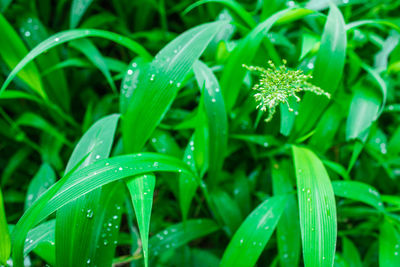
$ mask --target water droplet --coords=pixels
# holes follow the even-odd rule
[[[130,68],[127,73],[128,75],[132,75],[133,73],[133,72]]]
[[[343,0],[344,5],[345,4],[348,4],[349,2],[349,0]]]
[[[153,165],[153,167],[158,167],[159,163],[158,162],[154,162]]]
[[[150,78],[150,81],[154,81],[155,75],[156,74],[152,74]]]
[[[105,247],[106,246],[108,245],[108,240],[105,239],[103,243]]]
[[[100,155],[96,155],[95,159],[96,157],[96,159],[100,159]]]
[[[179,169],[178,172],[181,173],[182,171],[183,170]]]
[[[215,90],[217,93],[221,91],[219,90],[221,89],[217,88]]]
[[[155,138],[153,138],[151,139],[152,143],[158,142],[157,141],[157,139]]]
[[[286,252],[283,256],[284,258],[288,258],[288,254]]]
[[[119,170],[122,171],[124,169],[121,167],[119,167]]]
[[[112,218],[115,220],[119,219],[118,218],[117,214],[116,216],[115,214]]]
[[[165,230],[163,231],[164,235],[167,235],[169,233],[167,232],[169,231]]]
[[[88,209],[86,213],[86,217],[90,219],[93,218],[94,213],[93,210],[89,209]]]
[[[27,31],[23,34],[27,37],[31,36],[31,33],[28,31]]]
[[[324,261],[326,259],[324,255],[322,258]]]
[[[89,264],[90,264],[91,260],[92,259],[88,259],[86,263]]]
[[[181,83],[177,83],[177,84],[178,89],[181,85]]]
[[[109,165],[108,161],[107,163],[105,163],[106,166],[110,166]]]
[[[240,242],[240,244],[243,244],[243,239],[241,239]]]
[[[169,83],[172,84],[173,84],[173,80],[170,80]]]
[[[307,65],[307,66],[309,69],[313,69],[314,68],[314,64],[311,62],[310,61]]]
[[[213,97],[211,101],[214,103],[216,102],[216,99],[214,98]]]
[[[311,192],[311,190],[309,189],[307,189],[307,193],[310,194]]]
[[[30,241],[29,239],[29,243],[33,243],[33,242],[32,238]]]
[[[54,39],[55,42],[58,42],[59,40],[58,36],[57,38]]]
[[[136,68],[137,67],[137,63],[135,61],[133,64],[132,62],[132,67]]]

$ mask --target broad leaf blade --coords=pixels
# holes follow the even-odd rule
[[[322,163],[316,155],[311,151],[305,148],[293,146],[293,154],[295,166],[295,171],[297,179],[298,196],[300,217],[300,223],[302,238],[304,263],[306,267],[317,266],[333,266],[336,245],[337,229],[336,208],[334,195],[331,183],[328,175]]]
[[[182,34],[171,42],[158,53],[146,72],[141,74],[137,88],[132,93],[131,103],[129,103],[128,109],[124,116],[123,127],[123,137],[125,150],[131,152],[137,152],[141,149],[169,108],[173,101],[180,87],[182,80],[189,71],[193,64],[200,56],[215,35],[226,23],[224,22],[214,22],[195,27]]]
[[[0,13],[0,28],[2,29],[2,33],[0,36],[0,56],[8,66],[8,67],[13,68],[17,66],[17,64],[28,52],[22,41],[19,37],[15,31],[5,18]],[[31,87],[33,91],[42,97],[47,98],[41,83],[40,76],[36,66],[33,62],[32,64],[28,65],[26,69],[20,72],[18,76],[27,84]],[[27,33],[30,35],[30,32]],[[27,34],[26,32],[23,34]]]
[[[92,257],[90,249],[90,244],[96,241],[90,238],[97,226],[100,208],[104,208],[101,202],[102,189],[98,189],[81,197],[68,204],[57,212],[56,223],[56,240],[57,244],[56,248],[57,262],[58,266],[80,266],[86,264],[87,260]],[[78,168],[78,169],[89,165],[101,159],[108,158],[114,138],[118,120],[120,116],[117,114],[113,114],[101,119],[92,125],[92,126],[83,136],[75,148],[66,167],[66,174],[87,155],[85,160]]]
[[[135,210],[136,216],[138,223],[141,240],[143,249],[143,253],[145,261],[145,266],[148,266],[148,259],[149,255],[148,250],[148,244],[150,221],[151,214],[153,201],[153,196],[155,185],[156,180],[154,174],[148,174],[141,176],[137,176],[131,179],[127,184],[130,194],[133,206]]]
[[[206,65],[200,61],[196,61],[193,66],[193,68],[197,81],[199,87],[202,91],[204,101],[204,105],[207,117],[208,127],[209,132],[208,136],[209,144],[209,158],[208,175],[210,183],[216,184],[223,165],[224,157],[227,147],[227,134],[228,130],[227,119],[227,113],[226,115],[224,100],[220,90],[218,81],[211,69]]]
[[[100,160],[88,166],[74,172],[66,175],[40,197],[25,213],[18,222],[13,232],[13,259],[16,264],[23,265],[23,260],[22,256],[24,239],[30,228],[35,225],[60,208],[66,205],[72,201],[94,190],[112,182],[133,176],[157,171],[178,172],[192,174],[191,170],[185,164],[173,157],[152,153],[144,153],[142,154],[135,154],[115,157],[108,159]]]
[[[345,24],[343,17],[340,11],[335,5],[331,4],[327,20],[325,26],[315,64],[313,75],[313,83],[332,95],[336,90],[343,74],[346,52],[347,42]],[[303,135],[310,131],[319,118],[325,108],[328,104],[329,100],[323,97],[309,93],[305,95],[300,106],[299,115],[296,120],[295,127],[295,132],[299,135]]]
[[[236,232],[227,247],[222,258],[220,266],[223,267],[231,267],[229,266],[243,267],[247,266],[250,267],[255,265],[265,246],[269,240],[278,222],[287,202],[287,196],[275,196],[266,200],[257,207],[245,220]]]

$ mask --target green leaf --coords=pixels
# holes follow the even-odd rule
[[[156,180],[154,174],[149,174],[141,176],[137,176],[131,179],[127,184],[130,193],[133,206],[135,210],[136,216],[138,223],[141,240],[142,244],[142,248],[145,261],[145,266],[148,266],[148,259],[149,255],[148,250],[148,244],[150,221],[151,213],[153,201],[153,196],[155,185]]]
[[[191,219],[193,220],[188,220],[184,223],[179,223],[168,227],[163,230],[152,237],[149,242],[150,244],[149,246],[151,254],[149,255],[152,257],[159,255],[161,253],[170,249],[174,249],[179,247],[190,242],[191,241],[207,235],[214,232],[219,229],[218,225],[214,221],[207,219]]]
[[[250,13],[245,10],[242,6],[242,5],[235,1],[229,0],[200,0],[202,1],[197,1],[189,6],[190,7],[187,7],[183,13],[186,14],[188,13],[195,8],[208,3],[217,3],[222,5],[228,9],[230,11],[236,16],[238,20],[244,22],[246,27],[253,27],[255,23],[255,22]]]
[[[241,212],[238,205],[226,192],[221,190],[218,190],[211,193],[210,197],[214,206],[215,206],[216,212],[215,216],[217,216],[224,226],[223,228],[229,236],[232,236],[240,225],[243,219]]]
[[[69,203],[57,211],[56,224],[56,239],[57,245],[56,249],[57,265],[62,266],[80,266],[85,265],[88,259],[92,258],[90,246],[95,240],[90,238],[99,221],[98,217],[101,209],[105,208],[101,201],[102,189],[97,189]],[[75,148],[68,162],[65,173],[67,173],[75,166],[86,156],[87,156],[83,163],[77,167],[79,169],[92,164],[101,159],[108,158],[110,153],[117,125],[120,115],[114,114],[103,118],[92,125],[89,129],[82,137]],[[75,224],[75,228],[70,226]]]
[[[342,239],[343,249],[343,257],[346,261],[348,263],[348,267],[360,267],[364,266],[362,264],[360,255],[355,245],[347,238],[343,237]]]
[[[321,40],[321,44],[317,56],[313,76],[313,83],[332,95],[336,90],[343,74],[346,54],[347,39],[344,19],[339,9],[331,3],[330,9]],[[304,95],[304,97],[300,105],[299,114],[295,123],[295,131],[298,137],[304,135],[310,131],[321,115],[328,104],[329,100],[325,98],[309,93]]]
[[[391,223],[385,220],[381,225],[380,229],[379,238],[379,266],[400,266],[400,235],[398,231]]]
[[[185,172],[192,175],[191,170],[183,163],[175,158],[168,156],[152,153],[134,154],[115,157],[108,159],[100,160],[86,167],[68,174],[61,179],[52,187],[47,191],[27,210],[18,222],[12,235],[13,239],[13,260],[16,265],[22,265],[23,260],[22,256],[24,239],[30,228],[44,219],[55,211],[76,199],[94,190],[112,182],[133,176],[156,171],[177,172]]]
[[[287,196],[275,196],[266,200],[257,207],[245,220],[238,229],[229,243],[223,255],[220,266],[223,267],[233,266],[237,267],[248,266],[250,267],[255,265],[265,246],[269,240],[274,230],[287,203]]]
[[[37,65],[41,72],[45,92],[50,100],[54,102],[65,110],[69,110],[70,99],[66,77],[62,70],[54,70],[51,75],[44,76],[43,71],[60,63],[60,61],[57,50],[46,51],[46,54],[36,58]],[[44,25],[36,18],[29,17],[23,20],[20,29],[23,38],[29,49],[33,49],[37,45],[49,36]]]
[[[216,184],[223,165],[224,157],[227,147],[227,115],[225,111],[224,99],[221,93],[218,81],[211,69],[206,65],[200,61],[196,61],[193,66],[193,68],[196,78],[199,87],[202,91],[204,99],[204,105],[207,117],[208,127],[209,132],[208,136],[209,146],[209,157],[208,178],[210,183]]]
[[[280,265],[282,267],[294,267],[299,265],[301,244],[298,206],[296,200],[295,196],[292,194],[287,196],[287,204],[285,210],[284,210],[277,226],[277,241]],[[291,180],[292,169],[290,167],[288,160],[284,160],[279,163],[273,164],[271,173],[272,177],[272,182],[274,195],[283,195],[292,193],[294,190]]]
[[[377,190],[373,187],[367,184],[361,182],[353,181],[333,181],[332,186],[334,190],[335,195],[346,198],[362,202],[372,206],[381,211],[385,210],[384,209],[380,195]]]
[[[3,202],[3,198],[1,190],[0,191],[0,245],[1,243],[0,250],[0,264],[5,265],[10,255],[11,249],[11,243],[6,216]]]
[[[67,42],[83,38],[92,37],[97,37],[107,39],[123,46],[127,48],[141,56],[141,57],[149,59],[151,56],[142,46],[128,38],[123,36],[116,33],[111,32],[102,30],[90,29],[77,29],[75,30],[69,30],[57,33],[53,35],[39,44],[33,49],[16,65],[3,84],[0,90],[0,94],[3,92],[13,79],[24,67],[38,56],[44,53],[48,50],[52,48]]]
[[[76,28],[78,25],[82,17],[87,10],[90,5],[93,1],[94,0],[73,0],[71,7],[70,16],[70,28]]]
[[[54,266],[56,262],[55,245],[55,220],[50,220],[43,223],[28,232],[27,237],[25,240],[24,256],[28,255],[32,250],[41,257],[48,263]]]
[[[146,73],[141,73],[137,88],[132,92],[131,103],[129,103],[128,109],[124,116],[123,125],[123,136],[124,146],[126,151],[135,152],[139,151],[143,146],[157,125],[162,119],[172,103],[181,85],[182,80],[189,71],[193,64],[201,55],[209,43],[213,38],[226,23],[222,21],[205,24],[198,26],[185,32],[171,42],[158,53],[153,61],[149,66]]]
[[[380,97],[374,89],[366,86],[356,86],[353,90],[354,92],[346,124],[346,140],[350,140],[356,138],[364,142],[368,134],[368,130],[372,123],[376,120],[378,112],[380,108],[380,104],[381,102]]]
[[[90,246],[91,254],[84,264],[90,264],[94,266],[111,266],[115,254],[115,250],[118,243],[118,236],[122,214],[122,210],[121,206],[126,198],[125,184],[118,181],[101,188],[101,199],[99,200],[100,206],[97,216],[94,216],[94,220],[98,220],[94,224],[95,227],[91,234],[92,234],[91,240],[95,241]]]
[[[17,64],[28,52],[22,41],[19,37],[15,31],[5,18],[0,13],[0,28],[2,29],[2,33],[0,36],[0,57],[2,58],[9,68],[16,68]],[[46,99],[47,97],[42,86],[39,73],[36,64],[32,63],[27,66],[25,70],[21,71],[18,75],[26,84],[28,84],[33,91],[42,97]],[[0,93],[5,89],[1,89]],[[17,74],[15,72],[14,76]]]
[[[179,202],[183,220],[186,221],[189,211],[190,205],[194,196],[199,185],[198,181],[191,176],[187,174],[181,173],[179,177]],[[183,159],[188,165],[195,174],[196,170],[194,154],[195,148],[194,137],[192,136],[185,150],[184,154]]]
[[[305,148],[292,146],[295,166],[295,171],[297,179],[297,186],[300,217],[300,223],[302,239],[304,263],[306,267],[317,266],[333,266],[336,245],[337,225],[335,199],[331,183],[328,175],[320,159],[311,151]]]
[[[29,208],[43,192],[44,192],[51,186],[55,183],[56,179],[56,175],[54,171],[50,165],[46,163],[43,163],[40,167],[40,168],[31,181],[28,188],[27,193],[27,197],[25,203],[25,209]]]
[[[276,13],[264,21],[260,23],[249,33],[240,42],[231,53],[222,73],[220,85],[221,85],[227,111],[232,110],[239,94],[243,79],[246,73],[246,69],[242,67],[242,64],[251,65],[251,62],[255,56],[260,45],[265,36],[276,21],[289,10],[287,9]]]
[[[102,73],[103,74],[114,93],[118,92],[117,91],[116,87],[113,80],[107,64],[104,59],[102,54],[101,53],[97,48],[90,40],[84,39],[79,39],[81,40],[76,40],[70,43],[71,46],[79,51],[87,57],[91,63],[99,69]]]

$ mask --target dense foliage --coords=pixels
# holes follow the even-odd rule
[[[327,266],[400,266],[400,116],[400,2],[393,0],[316,0],[304,1],[268,0],[251,1],[215,0],[190,1],[164,0],[121,0],[103,1],[81,0],[0,0],[0,188],[0,264],[14,266],[217,266],[229,267],[252,266],[310,267]]]

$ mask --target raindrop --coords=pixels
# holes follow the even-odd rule
[[[105,239],[103,243],[105,247],[106,246],[108,245],[108,240]]]
[[[155,75],[156,74],[152,74],[150,78],[150,81],[154,81]]]
[[[313,69],[314,68],[314,64],[311,62],[310,61],[307,65],[307,66],[309,69]]]
[[[399,253],[397,251],[393,253],[395,254],[393,255],[398,256]]]
[[[54,39],[55,42],[58,42],[59,40],[58,36],[57,38]]]
[[[240,244],[243,244],[243,239],[241,239],[240,242]]]
[[[169,231],[165,230],[163,231],[164,235],[167,235],[169,233],[167,232]]]
[[[105,163],[106,166],[110,166],[109,165],[108,161],[107,163]]]
[[[213,97],[211,101],[214,103],[216,102],[216,99],[214,98]]]
[[[217,88],[215,90],[217,93],[221,91],[219,90],[221,89]]]
[[[156,138],[152,138],[151,142],[152,140],[152,144],[153,143],[157,142],[157,139]]]
[[[100,157],[100,155],[96,155],[96,157],[94,158],[99,159]]]
[[[178,172],[181,173],[182,171],[183,170],[179,169]]]
[[[119,167],[119,170],[122,171],[124,169],[121,167]]]
[[[117,214],[116,216],[115,214],[112,218],[115,220],[119,219],[118,218]]]
[[[28,243],[31,243],[32,245],[33,241],[32,239],[28,241],[30,242]]]
[[[164,247],[169,248],[170,248],[170,245],[169,244],[165,244],[167,245]]]
[[[93,218],[94,213],[93,210],[89,209],[88,209],[86,213],[86,217],[90,219]]]
[[[27,37],[28,37],[32,34],[28,31],[27,31],[23,34]]]
[[[133,64],[132,62],[132,67],[136,68],[137,67],[137,63],[135,61]]]
[[[171,84],[173,84],[173,81],[171,80],[168,82]]]
[[[87,262],[87,264],[90,264],[91,260],[92,259],[88,259]]]
[[[153,167],[158,167],[159,163],[158,165],[158,162],[154,162]]]
[[[177,87],[180,87],[181,85],[181,83],[177,83]]]

